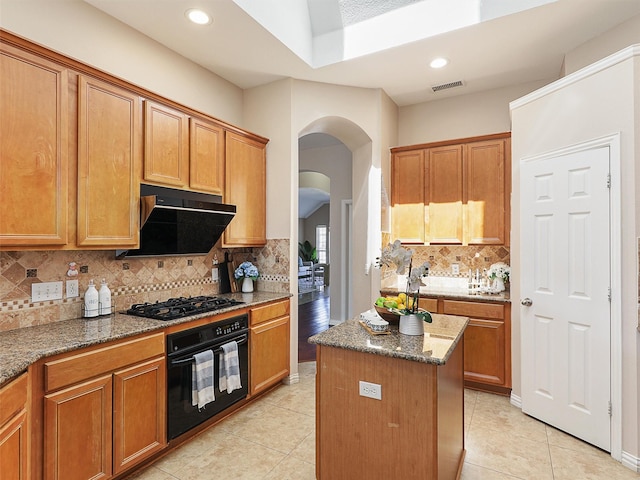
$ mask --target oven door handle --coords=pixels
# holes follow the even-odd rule
[[[171,366],[188,364],[189,363],[193,363],[195,360],[193,356],[185,359],[179,360],[171,360],[170,365]],[[236,338],[240,338],[236,342],[238,346],[242,345],[248,341],[248,336],[246,333]],[[219,347],[213,350],[214,355],[222,352],[222,347]]]

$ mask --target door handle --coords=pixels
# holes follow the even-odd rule
[[[521,305],[529,307],[530,306],[533,304],[532,300],[530,298],[526,298],[522,300],[521,301]]]

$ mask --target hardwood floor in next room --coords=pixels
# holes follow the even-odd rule
[[[315,361],[316,357],[316,345],[309,344],[307,340],[308,338],[329,328],[330,312],[330,294],[329,287],[326,287],[322,290],[317,290],[312,292],[304,293],[299,295],[298,320],[298,361],[301,363],[306,362]]]

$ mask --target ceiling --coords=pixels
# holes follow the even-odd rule
[[[589,40],[640,13],[640,0],[473,0],[83,0],[243,89],[251,88],[285,78],[289,78],[358,87],[383,89],[399,107],[487,90],[538,81],[552,81],[560,77],[565,54]],[[323,189],[301,188],[299,194],[299,217],[304,219],[329,200],[329,193]],[[300,138],[299,150],[333,145],[339,141],[328,135],[311,134]],[[186,21],[185,10],[195,7],[203,9],[213,17],[212,23],[203,27]],[[446,57],[450,63],[439,71],[429,67],[429,62],[436,56]],[[361,35],[361,49],[355,54],[349,48],[357,33]],[[458,82],[462,85],[434,92],[432,86]],[[468,8],[474,8],[481,19],[469,19]]]
[[[640,0],[561,0],[396,46],[339,61],[346,54],[338,52],[331,58],[319,56],[318,51],[329,52],[335,41],[327,41],[323,35],[344,40],[348,32],[384,18],[442,0],[177,0],[83,0],[244,89],[287,78],[361,87],[383,89],[397,105],[403,106],[496,88],[559,78],[565,53],[640,13]],[[213,16],[213,22],[205,27],[192,24],[185,19],[185,10],[191,7],[201,7]],[[439,70],[432,70],[428,64],[435,55],[449,58],[449,66]],[[470,3],[479,4],[480,0],[446,0],[448,13]],[[385,28],[379,28],[374,34],[381,41],[392,42],[397,39]],[[431,86],[462,80],[463,85],[433,93]],[[482,0],[482,4],[515,5],[514,0]],[[521,4],[533,4],[552,0],[517,0]],[[431,19],[414,18],[419,27]]]

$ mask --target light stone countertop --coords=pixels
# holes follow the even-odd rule
[[[460,340],[469,321],[468,317],[437,314],[433,314],[433,323],[425,323],[425,334],[421,336],[412,336],[400,334],[398,330],[398,325],[390,324],[391,333],[387,335],[372,335],[361,325],[357,319],[350,320],[332,327],[310,338],[309,343],[339,348],[437,365],[444,365]]]
[[[128,337],[165,328],[170,326],[194,321],[198,319],[288,298],[292,295],[287,293],[253,292],[248,294],[239,293],[219,295],[246,302],[240,305],[169,321],[142,318],[117,312],[112,315],[87,319],[82,318],[56,322],[48,324],[0,332],[0,386],[11,380],[27,370],[30,365],[42,358]]]
[[[500,303],[511,303],[509,292],[503,292],[495,294],[481,293],[471,293],[466,289],[424,287],[420,287],[420,297],[429,298],[443,298],[455,300],[486,301]],[[396,295],[405,291],[402,289],[391,287],[382,287],[379,292],[383,295]]]

